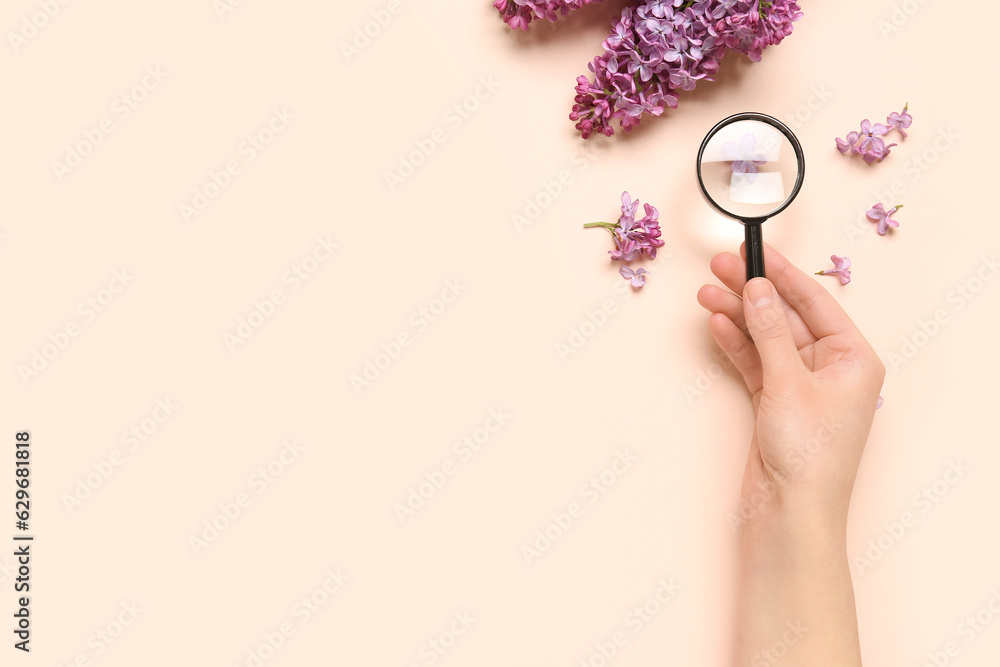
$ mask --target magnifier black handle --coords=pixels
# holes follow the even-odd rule
[[[764,277],[765,273],[764,269],[763,246],[761,224],[751,224],[744,222],[745,230],[746,252],[746,274],[747,282],[756,277]]]

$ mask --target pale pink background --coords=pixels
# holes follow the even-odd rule
[[[730,658],[739,536],[726,521],[735,507],[751,422],[750,401],[733,370],[721,368],[696,296],[713,253],[738,247],[742,229],[712,213],[697,194],[692,161],[705,130],[729,113],[756,109],[790,121],[808,153],[808,175],[799,200],[765,228],[765,237],[810,273],[827,267],[834,252],[854,260],[852,284],[821,277],[891,367],[852,505],[850,552],[861,557],[908,510],[917,520],[876,564],[854,574],[866,664],[919,665],[953,639],[962,649],[949,665],[995,665],[1000,646],[1000,618],[966,644],[957,627],[1000,590],[996,332],[1000,280],[989,281],[959,310],[949,294],[997,253],[994,88],[998,59],[986,31],[1000,19],[995,3],[810,2],[794,35],[755,66],[730,55],[717,82],[682,97],[680,108],[626,136],[583,143],[568,120],[575,77],[584,72],[622,3],[610,1],[524,35],[506,30],[487,0],[444,3],[402,1],[398,15],[350,63],[340,49],[386,2],[333,3],[248,0],[220,19],[210,0],[69,2],[17,53],[6,41],[2,79],[6,98],[0,257],[4,327],[1,434],[33,431],[34,652],[27,658],[5,644],[2,663],[123,665],[245,665],[266,635],[289,621],[296,631],[265,665],[428,665],[423,647],[466,611],[477,620],[434,665],[578,665],[620,630],[630,637],[611,665],[726,665]],[[608,235],[580,224],[615,217],[622,189],[661,208],[666,248],[645,290],[632,295],[607,259]],[[874,168],[838,155],[832,143],[865,117],[879,119],[908,101],[915,120],[908,140]],[[113,102],[158,65],[169,76],[60,184],[51,165],[110,113]],[[26,385],[16,371],[70,322],[84,322],[77,309],[124,267],[135,279]],[[177,208],[233,158],[243,169],[205,212],[186,225]],[[276,287],[287,297],[271,318],[231,354],[222,338]],[[253,501],[209,548],[196,555],[188,539],[242,492]],[[860,216],[898,179],[901,228],[883,239]],[[584,513],[529,567],[520,549],[574,501]],[[449,459],[455,473],[403,526],[393,507]],[[447,140],[393,192],[383,176],[439,126]],[[635,635],[624,618],[671,576],[684,589]],[[325,234],[340,246],[298,291],[281,279]],[[356,394],[349,379],[402,333],[413,339],[371,386]],[[296,117],[252,163],[243,162],[240,142],[267,125],[276,107]],[[304,623],[292,607],[339,567],[351,579]],[[498,407],[510,418],[467,462],[451,449]],[[134,452],[119,440],[168,397],[180,407]],[[306,448],[259,496],[249,476],[279,454],[287,438]],[[73,512],[63,499],[117,449],[124,462]],[[615,310],[579,351],[563,360],[556,349],[609,298]],[[942,476],[952,460],[972,468],[925,514],[912,498]],[[134,600],[144,610],[100,656],[88,639]],[[584,496],[580,487],[611,464],[620,449],[638,459],[602,496]],[[511,219],[565,170],[567,184],[531,225],[518,230]],[[905,365],[889,361],[940,308],[949,320]],[[500,84],[457,128],[444,113],[475,91],[481,76]],[[433,302],[452,279],[465,290],[422,332],[410,315]],[[9,33],[38,10],[37,0],[9,0],[0,24]],[[0,556],[0,608],[9,625],[14,603],[9,556]],[[878,26],[895,13],[900,28],[884,36]]]

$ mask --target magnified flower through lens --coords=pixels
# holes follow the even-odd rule
[[[753,133],[745,133],[738,142],[726,142],[723,147],[724,156],[727,161],[731,161],[733,174],[756,175],[759,166],[763,166],[767,162],[766,155],[763,151],[757,149],[757,139]]]

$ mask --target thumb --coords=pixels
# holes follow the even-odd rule
[[[745,286],[744,307],[746,324],[760,356],[765,386],[771,381],[786,379],[803,367],[802,362],[793,338],[783,306],[772,283],[765,278],[754,278]]]

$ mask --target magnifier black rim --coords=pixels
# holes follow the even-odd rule
[[[786,125],[772,116],[758,112],[742,112],[730,116],[720,121],[708,131],[699,149],[696,164],[696,169],[699,186],[704,196],[717,211],[728,217],[739,220],[744,224],[759,224],[776,215],[788,207],[800,191],[804,179],[805,167],[805,160],[802,148],[798,139]],[[743,120],[755,120],[770,125],[782,133],[791,144],[796,155],[798,167],[796,181],[791,192],[780,206],[766,215],[751,218],[735,215],[718,204],[707,191],[702,174],[702,156],[710,139],[722,128],[732,123]]]

